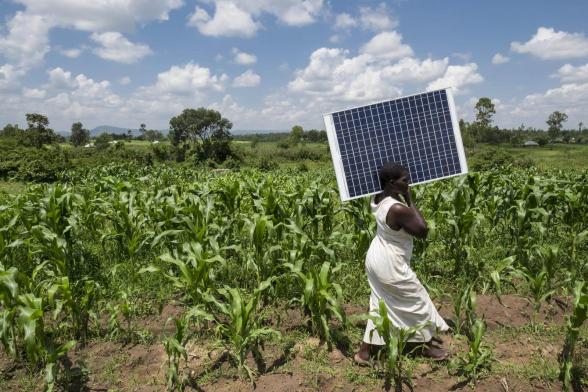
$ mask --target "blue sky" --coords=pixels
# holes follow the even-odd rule
[[[188,107],[212,107],[231,120],[236,130],[286,130],[298,123],[306,128],[323,128],[322,113],[388,98],[449,86],[454,88],[460,117],[472,120],[477,99],[485,95],[495,100],[497,125],[508,127],[525,126],[544,127],[547,116],[556,109],[569,114],[568,127],[576,127],[582,121],[588,125],[588,1],[445,1],[405,0],[399,1],[251,0],[101,0],[73,2],[69,0],[3,0],[0,6],[0,123],[24,123],[25,112],[38,112],[47,115],[54,129],[68,132],[73,122],[81,121],[88,129],[104,124],[133,128],[144,122],[150,128],[167,129],[170,118]]]

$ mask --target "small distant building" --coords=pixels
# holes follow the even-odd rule
[[[84,144],[84,148],[92,148],[94,147],[94,143],[89,143],[85,145]]]
[[[538,146],[540,145],[536,142],[532,140],[530,140],[526,141],[523,145],[523,147],[529,147]]]

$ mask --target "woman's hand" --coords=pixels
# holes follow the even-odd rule
[[[410,189],[408,185],[407,184],[406,189],[402,194],[406,204],[409,206],[412,204],[412,197]]]

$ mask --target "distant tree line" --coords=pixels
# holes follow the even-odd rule
[[[293,127],[290,132],[280,132],[258,133],[254,133],[234,136],[235,140],[255,142],[253,143],[262,142],[280,142],[292,140],[296,142],[327,143],[327,134],[325,130],[309,129],[311,130],[304,131],[302,127],[298,125]]]
[[[180,115],[170,118],[170,131],[168,137],[171,143],[171,151],[165,153],[178,161],[182,161],[189,157],[197,161],[212,160],[216,162],[222,162],[234,154],[229,146],[232,139],[230,132],[233,124],[216,110],[202,108],[196,109],[185,109]],[[81,122],[72,123],[70,136],[66,138],[56,133],[49,126],[49,120],[47,116],[36,113],[26,113],[27,129],[20,129],[18,125],[7,124],[0,132],[0,141],[9,142],[17,146],[40,149],[46,146],[56,145],[60,143],[69,142],[75,147],[87,146],[91,141],[90,131],[84,128]],[[136,137],[132,137],[132,131],[128,130],[126,134],[102,133],[95,138],[92,146],[99,150],[107,149],[112,141],[131,140],[131,139],[152,141],[165,140],[163,133],[157,130],[149,129],[142,123],[139,130],[141,134]]]
[[[547,127],[547,131],[537,128],[527,127],[523,124],[516,128],[512,129],[499,128],[493,124],[493,117],[496,112],[495,106],[489,97],[482,97],[477,102],[474,108],[476,113],[475,121],[469,122],[460,119],[460,128],[464,144],[468,147],[474,147],[478,143],[497,144],[506,143],[515,145],[519,145],[529,141],[534,141],[540,145],[544,145],[548,143],[588,143],[588,128],[585,128],[582,122],[578,123],[578,128],[574,129],[565,129],[563,124],[567,121],[568,117],[565,113],[559,111],[555,111],[549,115],[546,121]]]

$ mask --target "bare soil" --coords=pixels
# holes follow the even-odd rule
[[[355,321],[347,335],[351,342],[339,344],[330,351],[320,342],[306,333],[305,319],[298,309],[287,309],[271,320],[272,327],[281,330],[283,340],[266,344],[262,352],[263,362],[257,364],[251,356],[248,361],[251,368],[261,370],[254,384],[236,370],[220,349],[209,340],[201,340],[188,345],[188,361],[182,363],[182,374],[187,381],[186,390],[211,391],[379,391],[386,388],[383,372],[380,368],[361,367],[352,363],[353,352],[357,349],[364,323]],[[512,295],[503,295],[501,304],[495,296],[479,295],[477,301],[478,316],[484,318],[488,327],[484,341],[493,351],[492,369],[475,384],[469,383],[453,371],[448,363],[435,363],[419,357],[412,358],[406,365],[412,370],[412,387],[407,381],[402,389],[427,392],[460,390],[493,391],[560,391],[562,385],[557,379],[557,357],[562,347],[564,331],[565,298],[542,304],[540,311],[535,316],[533,306],[524,298]],[[181,314],[182,307],[168,304],[161,314],[147,317],[138,323],[154,337],[152,344],[124,344],[117,342],[98,340],[72,350],[61,364],[69,370],[57,389],[71,391],[166,391],[167,358],[161,340],[174,332],[173,323],[165,324],[168,318]],[[0,354],[0,391],[42,391],[42,376],[9,359],[5,354]],[[444,347],[456,358],[468,352],[465,336],[442,335]],[[439,304],[441,315],[449,320],[453,317],[450,303]],[[345,305],[347,315],[363,314],[366,309],[359,306]],[[577,351],[580,358],[588,353],[584,344]]]

